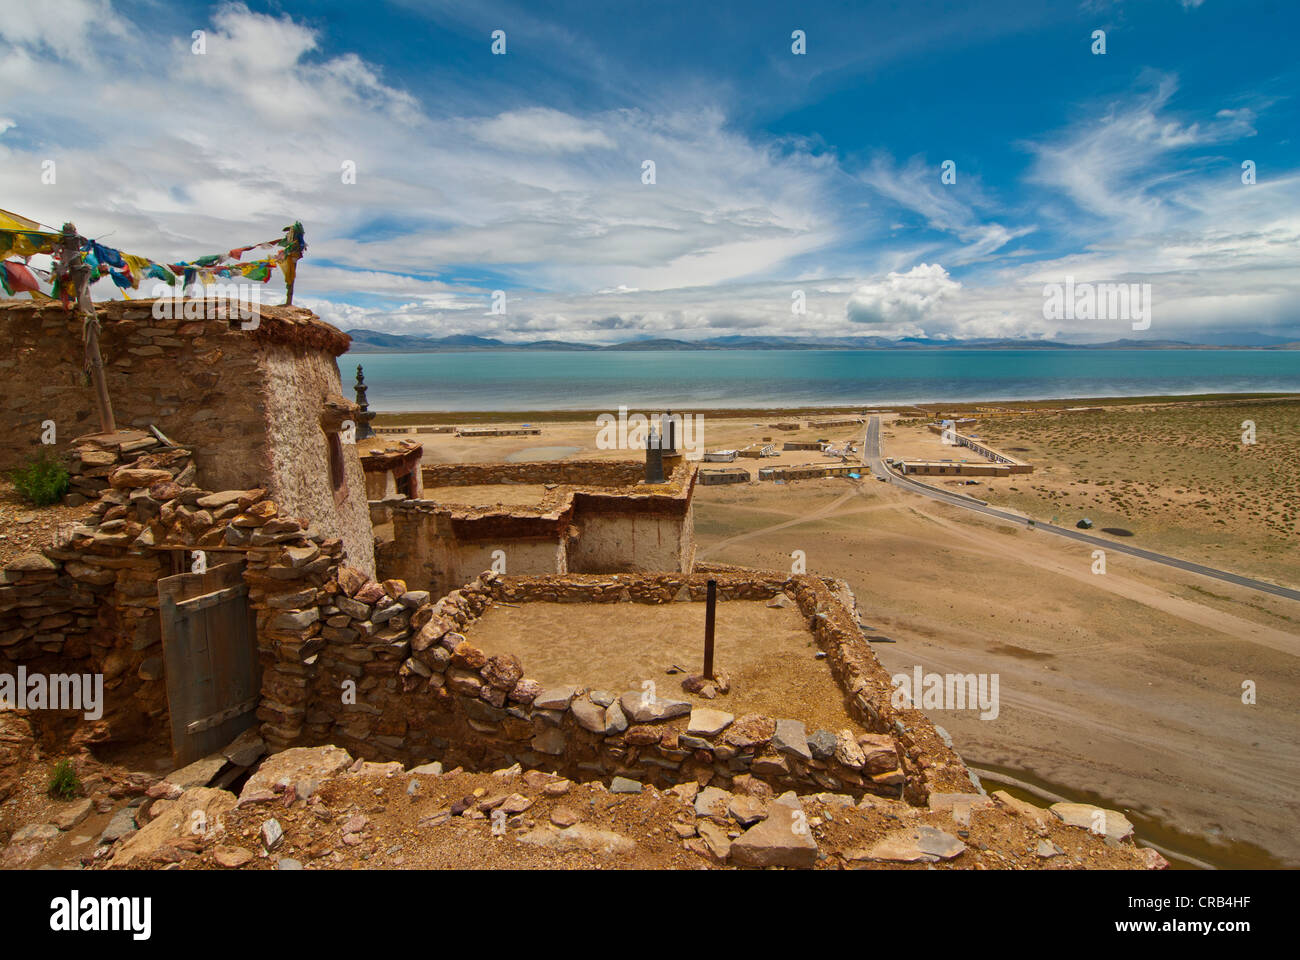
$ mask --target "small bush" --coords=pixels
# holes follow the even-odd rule
[[[65,467],[57,460],[43,452],[23,466],[12,471],[9,477],[18,493],[26,500],[36,506],[47,506],[58,502],[67,491],[69,484],[69,475]]]
[[[82,787],[79,778],[69,759],[60,760],[51,775],[47,793],[52,797],[65,800],[73,799],[79,792]]]

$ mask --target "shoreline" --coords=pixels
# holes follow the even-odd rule
[[[721,418],[753,417],[814,417],[838,415],[855,416],[894,412],[928,415],[951,408],[986,407],[1014,409],[1059,409],[1065,406],[1117,406],[1161,404],[1291,402],[1300,401],[1300,392],[1251,392],[1247,393],[1221,393],[985,400],[938,400],[871,404],[797,405],[714,407],[683,406],[672,411],[682,415],[698,413]],[[474,423],[495,420],[517,420],[547,422],[571,422],[596,418],[611,411],[597,408],[554,409],[515,409],[497,410],[375,410],[374,426],[406,426],[416,424]],[[645,412],[636,410],[629,404],[629,412]]]

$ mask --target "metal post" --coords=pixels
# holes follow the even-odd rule
[[[714,658],[714,646],[716,603],[716,593],[717,581],[710,578],[707,582],[705,637],[703,676],[711,680],[715,679],[713,662]]]

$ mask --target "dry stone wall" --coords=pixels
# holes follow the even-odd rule
[[[846,695],[846,703],[863,728],[856,731],[810,731],[796,718],[733,715],[635,691],[600,691],[577,687],[543,688],[513,655],[489,656],[464,638],[463,631],[494,602],[651,603],[703,601],[707,578],[671,574],[602,576],[504,577],[488,572],[436,602],[397,579],[378,583],[342,566],[336,584],[323,585],[332,600],[318,612],[292,611],[284,625],[321,624],[303,672],[291,689],[303,699],[280,710],[290,725],[263,733],[296,745],[335,743],[358,755],[414,763],[437,759],[447,765],[495,768],[515,763],[584,779],[617,776],[664,784],[689,781],[724,785],[748,776],[781,790],[871,793],[924,802],[931,792],[971,791],[970,774],[920,713],[893,709],[888,678],[870,653],[845,606],[845,589],[811,577],[779,578],[746,573],[718,574],[720,599],[766,600],[783,593],[798,603]]]
[[[644,464],[634,461],[592,460],[559,460],[550,461],[507,463],[463,463],[425,464],[422,468],[424,484],[431,487],[514,483],[521,484],[549,483],[594,486],[624,486],[637,484],[644,479]]]

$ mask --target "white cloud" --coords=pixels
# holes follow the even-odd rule
[[[529,153],[537,151],[556,153],[614,147],[615,143],[602,129],[557,110],[539,107],[505,112],[474,125],[472,134],[484,142],[517,153]]]

